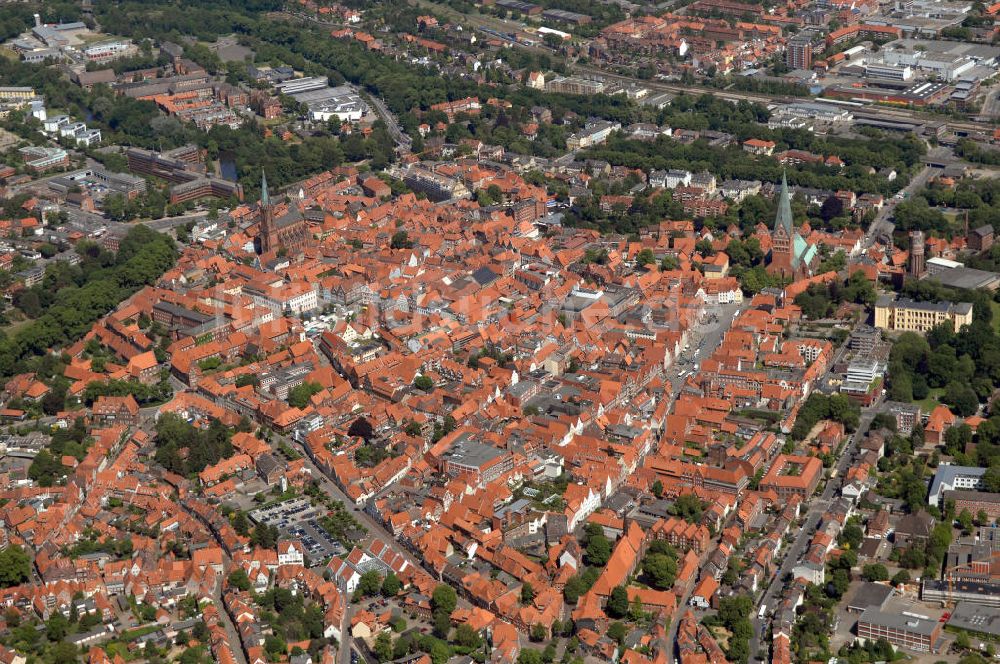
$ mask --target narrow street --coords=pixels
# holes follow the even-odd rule
[[[666,370],[667,379],[671,386],[671,391],[668,398],[672,401],[676,400],[685,381],[692,371],[695,364],[699,364],[702,359],[711,355],[720,344],[723,337],[731,327],[738,314],[750,306],[748,300],[741,304],[718,305],[709,308],[707,314],[711,323],[699,325],[690,333],[688,349],[680,354],[676,362],[670,365]],[[678,600],[677,607],[671,618],[666,642],[671,644],[671,650],[675,649],[677,628],[680,618],[684,612],[694,586],[692,585]],[[701,563],[708,557],[709,551],[701,557]]]
[[[291,438],[282,436],[278,439],[301,453],[314,477],[318,479],[321,487],[326,493],[342,503],[351,515],[357,520],[372,534],[386,541],[393,550],[401,554],[411,564],[419,566],[419,562],[395,542],[395,538],[382,526],[361,509],[343,493],[333,480],[319,469],[308,454],[306,446]]]
[[[352,661],[353,639],[350,632],[351,622],[352,618],[356,611],[355,606],[347,602],[341,625],[341,640],[338,646],[337,660],[339,664],[351,664]]]
[[[279,440],[287,444],[298,452],[302,454],[310,471],[319,482],[321,487],[326,493],[342,503],[351,515],[373,535],[384,541],[394,551],[404,557],[410,565],[422,568],[421,563],[404,547],[398,543],[392,533],[363,510],[358,508],[340,489],[333,480],[319,469],[309,455],[304,445],[289,437],[280,436]]]
[[[225,630],[229,644],[239,664],[247,664],[247,662],[240,637],[222,601],[221,591],[224,579],[219,578],[214,592],[211,597],[218,611],[221,622]],[[225,547],[223,543],[210,528],[206,529],[212,534],[218,544],[223,550],[223,557],[224,569],[232,569],[232,559],[225,551]],[[187,509],[183,503],[179,503],[186,513],[197,521],[204,523],[197,514]]]
[[[689,589],[685,591],[682,597],[678,598],[677,607],[671,619],[668,631],[667,642],[670,646],[670,661],[674,661],[674,657],[677,649],[676,640],[679,622],[681,617],[687,609],[687,605],[694,588],[693,583]],[[703,563],[707,554],[699,561]]]
[[[767,615],[762,620],[757,612],[752,618],[754,633],[750,643],[750,653],[753,658],[764,643],[768,643],[767,631],[770,621],[770,615],[776,608],[784,583],[784,578],[801,558],[818,526],[821,517],[836,496],[842,482],[842,478],[852,463],[857,450],[857,442],[864,437],[878,411],[881,400],[877,400],[871,407],[863,409],[857,430],[850,438],[836,465],[837,476],[827,481],[824,490],[820,496],[811,500],[802,525],[791,545],[787,547],[783,561],[755,605],[758,608],[765,605]]]
[[[220,579],[216,592],[212,596],[213,601],[218,609],[220,620],[225,630],[231,648],[239,664],[245,664],[247,662],[239,635],[227,611],[224,606],[221,596],[222,579]],[[229,569],[231,561],[226,555],[226,569]]]
[[[880,236],[890,233],[893,226],[890,220],[893,216],[895,207],[900,200],[905,200],[923,187],[932,178],[940,175],[942,169],[926,166],[917,173],[900,193],[905,196],[901,199],[893,198],[888,200],[878,213],[866,232],[864,243],[865,250],[871,246]]]

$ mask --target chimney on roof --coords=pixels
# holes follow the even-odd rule
[[[35,27],[41,27],[42,25],[41,19],[39,13],[36,13],[32,16],[34,16],[34,21]]]

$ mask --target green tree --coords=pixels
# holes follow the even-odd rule
[[[275,635],[270,635],[266,637],[264,645],[265,651],[274,657],[285,654],[287,650],[287,643],[281,636]]]
[[[46,623],[46,636],[50,641],[57,642],[62,641],[67,636],[69,629],[69,620],[60,612],[56,611],[49,619]]]
[[[445,642],[435,639],[430,648],[428,653],[430,656],[433,664],[445,664],[451,658],[452,654],[451,650]]]
[[[252,584],[246,572],[241,568],[232,571],[227,577],[227,581],[229,585],[241,591],[248,591],[252,589]]]
[[[966,417],[975,414],[979,405],[979,400],[977,394],[969,385],[964,383],[953,382],[948,384],[942,397],[942,401],[954,408],[957,414]]]
[[[301,409],[306,407],[309,403],[312,396],[322,391],[323,387],[319,383],[313,382],[305,382],[289,390],[288,401],[289,405]]]
[[[454,642],[457,646],[471,650],[478,650],[482,645],[482,639],[479,633],[467,624],[462,622],[456,629],[454,635]]]
[[[643,248],[636,256],[636,263],[643,266],[648,265],[655,264],[655,256],[652,250],[648,248]]]
[[[63,641],[52,645],[48,650],[46,661],[56,664],[61,664],[65,662],[73,662],[77,661],[78,649],[71,643]]]
[[[662,260],[659,268],[663,271],[671,271],[679,269],[680,265],[678,260],[676,256],[670,255],[666,255]]]
[[[678,568],[676,558],[668,555],[655,553],[653,554],[647,554],[642,561],[642,570],[648,581],[651,586],[657,589],[666,590],[672,587],[676,578]]]
[[[450,615],[455,609],[457,605],[457,595],[454,589],[450,586],[441,584],[437,586],[432,594],[431,601],[432,610],[436,612],[440,611]]]
[[[973,524],[973,518],[971,512],[967,509],[963,509],[956,519],[965,534],[968,534],[972,532]]]
[[[278,532],[277,528],[260,522],[254,529],[250,538],[252,545],[264,548],[273,548],[277,545]]]
[[[386,597],[395,597],[400,591],[402,585],[398,577],[394,573],[390,571],[383,580],[381,587],[381,594]]]
[[[563,590],[564,598],[568,604],[575,605],[580,597],[588,591],[591,586],[587,583],[582,575],[578,573],[572,576],[566,583]]]
[[[390,245],[392,249],[401,249],[410,248],[412,244],[409,239],[408,233],[404,230],[396,231],[391,238]]]
[[[362,574],[360,578],[354,594],[356,598],[374,596],[380,593],[383,583],[383,578],[377,570],[371,570]]]
[[[609,638],[620,644],[623,643],[625,636],[627,636],[627,627],[621,622],[613,622],[608,626],[607,635]]]
[[[839,567],[832,574],[830,581],[827,585],[827,594],[836,599],[840,599],[848,590],[850,583],[850,575],[848,571]]]
[[[239,534],[245,536],[249,535],[250,531],[250,525],[249,520],[245,512],[239,510],[235,512],[232,521],[232,525],[235,531]]]
[[[0,587],[9,587],[23,583],[29,579],[31,572],[31,558],[20,545],[10,545],[0,553]]]
[[[681,518],[691,523],[699,523],[703,512],[704,506],[700,498],[692,493],[679,495],[674,503],[669,509],[672,514]]]
[[[986,491],[995,493],[1000,491],[1000,465],[993,465],[987,468],[983,476],[983,484]]]
[[[844,289],[843,294],[845,300],[858,304],[865,304],[870,305],[874,303],[877,295],[874,285],[865,275],[862,271],[856,271],[849,277]]]
[[[841,543],[853,549],[857,549],[861,545],[864,535],[864,534],[860,526],[855,523],[848,523],[841,532],[839,539]]]
[[[541,654],[536,650],[527,648],[523,648],[520,653],[517,660],[518,664],[543,664]]]
[[[879,563],[866,565],[862,568],[862,576],[865,580],[870,582],[881,581],[885,581],[889,579],[889,574],[887,568],[883,565]]]
[[[613,618],[624,618],[628,613],[629,603],[627,589],[625,586],[616,586],[611,592],[606,605],[605,610],[608,615]]]
[[[192,629],[192,636],[200,642],[203,643],[207,643],[210,637],[210,632],[204,620],[198,620]]]
[[[592,535],[588,536],[585,556],[588,564],[593,566],[600,567],[606,564],[610,558],[611,554],[611,544],[601,531]]]
[[[926,562],[926,556],[923,549],[917,547],[911,546],[903,552],[899,561],[901,566],[908,569],[917,569],[925,566]]]
[[[392,639],[388,631],[382,631],[376,638],[373,651],[379,662],[387,662],[393,660],[393,652]]]

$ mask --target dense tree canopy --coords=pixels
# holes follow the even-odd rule
[[[81,246],[82,258],[80,265],[74,267],[59,261],[50,264],[42,283],[35,287],[44,313],[9,337],[0,339],[0,376],[10,376],[22,370],[27,360],[78,339],[102,316],[139,288],[154,283],[176,260],[177,253],[172,239],[142,226],[136,226],[123,238],[118,255],[110,255],[91,244]]]
[[[816,423],[823,419],[828,419],[843,423],[848,431],[856,430],[860,417],[860,406],[845,395],[837,394],[829,396],[813,391],[800,409],[791,433],[792,438],[796,440],[803,440]]]
[[[200,472],[204,468],[232,455],[234,451],[230,441],[231,430],[217,420],[213,420],[207,429],[198,429],[175,413],[163,413],[156,422],[156,461],[168,470],[183,475]]]

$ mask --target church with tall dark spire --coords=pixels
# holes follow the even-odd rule
[[[771,233],[772,246],[767,271],[771,274],[793,279],[812,276],[814,267],[818,261],[818,252],[816,246],[810,244],[802,237],[794,226],[790,195],[785,174],[783,174],[774,227]]]
[[[270,199],[266,175],[262,170],[260,201],[258,207],[258,232],[256,244],[257,252],[263,256],[281,253],[288,254],[300,253],[308,237],[308,228],[305,220],[300,211],[294,206],[287,207],[275,205]]]

